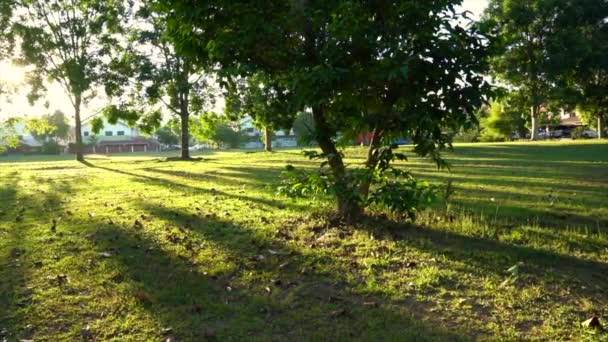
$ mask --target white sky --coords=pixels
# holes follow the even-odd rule
[[[23,89],[18,93],[12,96],[9,103],[5,98],[0,98],[0,119],[17,116],[24,117],[35,117],[51,113],[57,110],[62,110],[68,118],[73,118],[73,108],[69,99],[65,94],[62,88],[57,84],[53,84],[48,87],[47,99],[41,99],[35,106],[30,106],[26,98],[27,90]],[[25,69],[17,67],[6,61],[0,62],[0,82],[7,83],[11,85],[18,85],[23,82]],[[471,11],[477,19],[481,14],[487,5],[487,0],[464,0],[461,9]],[[82,119],[86,118],[97,112],[104,104],[103,100],[97,99],[87,104],[82,110]],[[45,100],[50,104],[48,109],[44,107]]]

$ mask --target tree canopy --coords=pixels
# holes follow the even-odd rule
[[[31,87],[29,98],[32,103],[42,97],[46,89],[46,79],[57,82],[61,85],[74,108],[77,159],[82,161],[81,110],[82,105],[97,95],[96,86],[103,82],[107,58],[121,42],[122,27],[128,18],[129,3],[117,0],[100,1],[78,0],[71,1],[51,0],[14,0],[13,15],[6,24],[10,31],[9,36],[20,43],[20,54],[16,60],[21,64],[35,67],[27,76],[27,80]]]
[[[212,73],[206,72],[204,66],[193,63],[189,56],[178,53],[167,33],[167,14],[154,10],[145,2],[137,11],[129,35],[129,46],[120,57],[114,60],[110,66],[112,76],[106,84],[106,91],[111,96],[120,98],[122,110],[113,110],[114,118],[118,117],[132,121],[139,118],[148,131],[152,131],[160,126],[163,111],[179,119],[181,126],[181,158],[185,160],[190,159],[189,146],[191,135],[189,124],[191,116],[204,114],[214,106],[216,93]]]
[[[488,41],[479,26],[457,24],[466,15],[456,11],[459,0],[382,2],[370,1],[265,1],[261,3],[215,0],[200,2],[188,0],[163,0],[158,3],[159,8],[169,13],[172,36],[180,52],[189,56],[199,65],[221,65],[222,83],[232,76],[246,77],[263,73],[286,89],[294,117],[299,110],[311,109],[315,124],[315,137],[331,170],[327,175],[329,190],[337,196],[339,212],[343,215],[356,215],[370,201],[369,188],[374,172],[388,170],[387,164],[395,158],[389,141],[400,135],[412,136],[417,154],[433,156],[439,162],[438,151],[449,144],[449,136],[443,133],[447,127],[456,127],[473,118],[472,113],[483,103],[483,94],[490,89],[483,79]],[[349,136],[363,131],[375,132],[375,138],[370,147],[366,175],[359,178],[348,172],[334,139],[340,133]],[[396,189],[391,193],[407,201],[412,189],[410,181],[407,187]],[[379,195],[390,188],[383,179],[377,185],[374,192]],[[283,117],[273,116],[276,121]]]

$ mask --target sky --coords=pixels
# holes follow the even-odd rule
[[[57,84],[51,84],[48,88],[47,97],[32,107],[28,102],[26,96],[27,90],[23,89],[18,93],[13,95],[9,101],[5,98],[0,98],[0,119],[4,119],[15,116],[32,118],[52,113],[56,110],[62,110],[69,118],[73,118],[73,108],[69,99],[66,95],[62,87]],[[17,67],[6,61],[0,62],[0,82],[14,86],[18,86],[23,83],[26,69]],[[472,12],[475,18],[479,17],[487,5],[487,0],[463,0],[462,9]],[[97,113],[104,104],[103,99],[98,99],[90,102],[82,109],[82,119],[86,118]],[[48,101],[48,108],[43,104]]]

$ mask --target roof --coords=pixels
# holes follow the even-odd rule
[[[579,126],[583,125],[583,124],[580,119],[576,116],[571,116],[573,117],[564,118],[560,120],[560,124],[562,125],[569,126]]]
[[[96,144],[99,146],[106,145],[118,145],[122,144],[126,145],[141,144],[158,144],[155,140],[146,138],[144,137],[138,137],[133,139],[119,140],[100,141]]]

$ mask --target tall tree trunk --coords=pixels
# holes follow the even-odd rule
[[[335,179],[338,214],[346,219],[350,219],[359,216],[363,213],[363,209],[354,196],[354,189],[350,189],[346,177],[346,172],[343,160],[332,139],[335,133],[330,126],[325,116],[325,110],[323,105],[314,105],[312,108],[316,131],[316,140],[323,152],[327,157],[329,165]],[[304,21],[303,25],[304,51],[307,61],[311,67],[322,63],[318,54],[317,45],[317,36],[312,21],[306,12],[309,6],[309,0],[300,0],[299,5]]]
[[[264,139],[265,151],[268,152],[272,152],[273,148],[272,147],[272,130],[265,126],[264,129]]]
[[[328,163],[335,179],[338,214],[342,217],[349,219],[359,216],[363,213],[363,209],[353,196],[354,189],[349,188],[349,185],[345,177],[346,173],[345,166],[341,155],[337,149],[333,139],[332,131],[326,120],[323,106],[315,106],[313,109],[313,117],[317,130],[317,141],[321,149],[328,159]]]
[[[76,95],[74,100],[75,120],[75,137],[76,141],[75,146],[76,160],[80,162],[84,162],[83,147],[82,134],[81,113],[81,109],[82,99],[81,95]]]
[[[603,139],[604,137],[604,130],[605,128],[603,115],[602,117],[601,113],[598,117],[597,127],[598,139]]]
[[[189,135],[189,117],[187,109],[182,108],[181,113],[181,160],[190,160],[189,141],[190,136]]]
[[[532,106],[531,109],[531,125],[532,123],[531,131],[530,140],[535,141],[539,139],[539,135],[538,130],[539,130],[538,113],[537,106]]]

